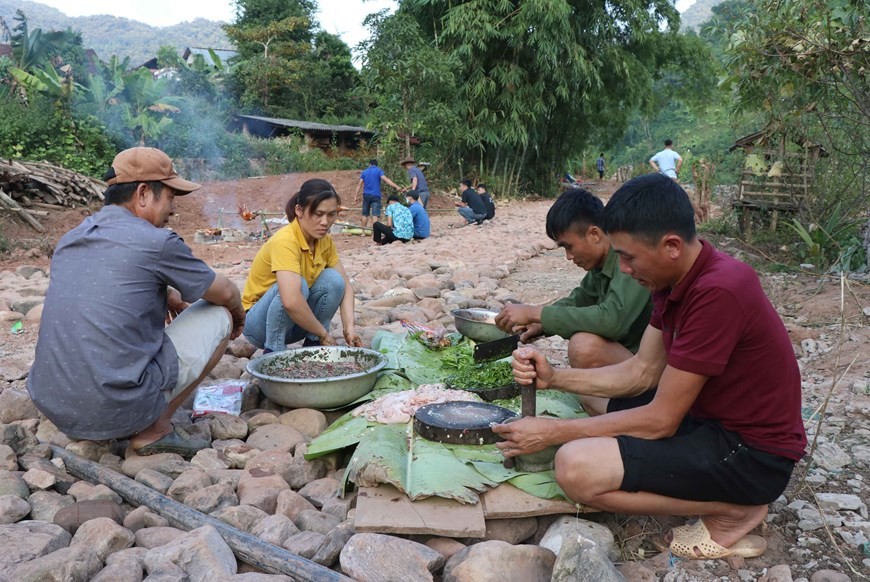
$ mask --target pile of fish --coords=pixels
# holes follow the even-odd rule
[[[389,393],[359,407],[351,413],[356,417],[363,415],[367,420],[386,424],[401,424],[409,422],[419,408],[425,405],[455,401],[480,401],[480,397],[463,390],[447,389],[444,384],[422,384],[415,390],[411,390]]]

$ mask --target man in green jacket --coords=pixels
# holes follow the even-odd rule
[[[546,234],[566,251],[566,257],[579,267],[588,271],[581,283],[570,295],[546,306],[507,304],[494,319],[498,327],[509,333],[521,332],[520,340],[525,344],[541,335],[558,335],[569,340],[568,355],[570,366],[577,368],[595,368],[622,362],[637,352],[652,311],[650,292],[619,270],[619,257],[611,248],[609,239],[601,227],[604,206],[600,199],[583,189],[571,189],[564,192],[549,210],[546,223]],[[583,397],[583,405],[591,415],[605,412],[606,402],[593,397]]]

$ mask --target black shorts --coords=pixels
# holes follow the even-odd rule
[[[770,503],[780,496],[789,482],[795,461],[781,456],[762,451],[745,444],[737,433],[724,429],[718,421],[698,419],[687,416],[680,425],[675,435],[666,439],[650,440],[627,436],[616,436],[624,468],[624,477],[619,489],[629,492],[646,491],[678,499],[701,501],[718,501],[744,505],[762,505]],[[650,403],[656,392],[652,390],[636,397],[610,400],[607,412],[613,412],[637,407]]]

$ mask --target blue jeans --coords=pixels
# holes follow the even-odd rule
[[[288,343],[294,343],[306,337],[316,340],[318,337],[294,323],[283,306],[276,283],[248,310],[243,333],[252,344],[260,348],[267,348],[273,351],[285,350]],[[301,292],[313,314],[324,327],[329,331],[331,321],[338,309],[345,291],[345,280],[337,270],[327,267],[320,275],[310,289],[305,279],[301,278]]]
[[[362,208],[361,213],[363,217],[374,216],[372,217],[381,217],[382,201],[380,196],[375,197],[366,195],[363,195]]]
[[[464,206],[457,209],[460,215],[465,218],[468,223],[472,223],[479,220],[483,220],[486,216],[485,214],[478,214],[473,211],[470,207]]]

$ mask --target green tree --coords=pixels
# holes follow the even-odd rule
[[[372,100],[371,124],[381,130],[389,142],[402,138],[403,156],[411,156],[410,138],[423,134],[430,140],[446,144],[458,138],[461,121],[454,96],[457,88],[454,72],[459,65],[457,58],[439,50],[424,37],[417,22],[406,12],[400,11],[392,17],[383,12],[369,16],[365,22],[371,32],[370,40],[363,43],[363,78],[365,88]]]
[[[482,174],[501,177],[503,190],[530,189],[549,194],[554,188],[553,177],[563,169],[567,160],[582,151],[586,143],[610,140],[624,132],[631,112],[639,107],[649,109],[655,102],[654,84],[669,64],[681,60],[692,70],[710,56],[700,43],[690,43],[677,33],[680,17],[669,0],[616,0],[604,3],[587,0],[416,0],[402,2],[395,18],[407,14],[417,22],[428,44],[460,61],[454,75],[463,81],[456,90],[457,110],[465,126],[459,144],[459,157]]]

